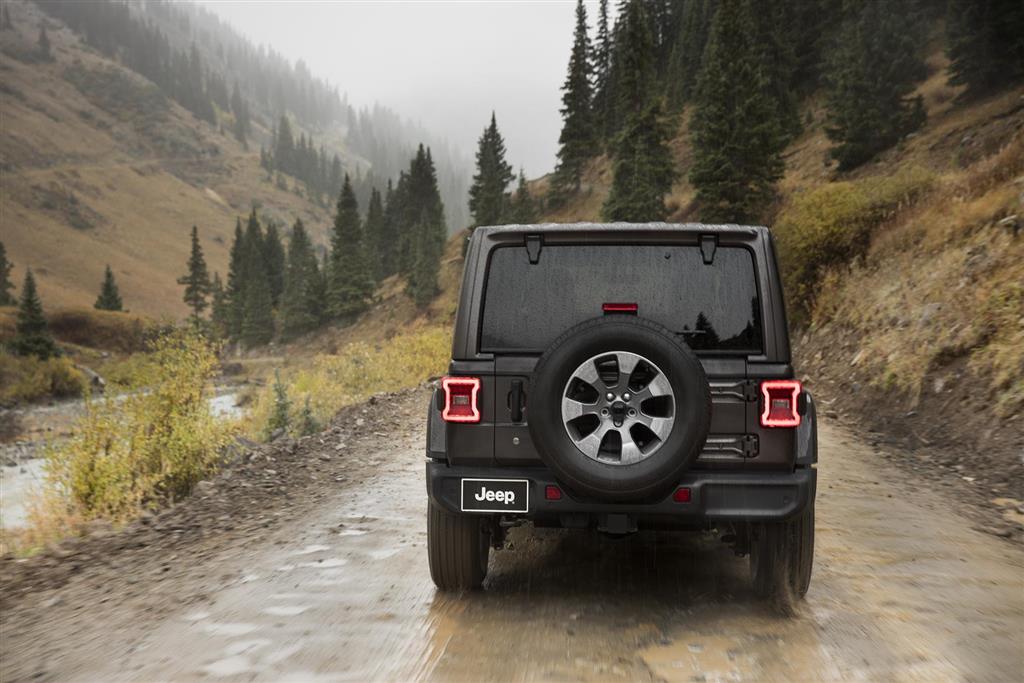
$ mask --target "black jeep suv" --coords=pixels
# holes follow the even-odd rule
[[[428,413],[426,480],[428,495],[428,553],[432,579],[443,590],[478,588],[486,576],[490,547],[501,547],[507,528],[522,523],[627,534],[642,529],[717,529],[739,554],[749,554],[752,579],[759,595],[801,597],[808,588],[812,566],[817,452],[814,402],[793,374],[784,304],[771,233],[764,227],[660,223],[499,226],[475,229],[468,246],[449,371],[435,391]]]

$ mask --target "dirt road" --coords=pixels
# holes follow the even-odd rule
[[[277,451],[265,450],[198,493],[198,499],[123,533],[90,539],[58,556],[5,568],[0,680],[494,680],[667,680],[700,681],[782,680],[1014,681],[1024,674],[1024,550],[975,530],[954,502],[917,483],[833,424],[821,426],[816,565],[808,600],[796,618],[777,617],[753,598],[745,565],[712,537],[642,534],[620,540],[562,532],[513,533],[513,549],[494,554],[485,592],[455,597],[435,593],[426,568],[421,422],[426,394],[421,390],[347,412],[326,435]],[[58,567],[78,562],[73,572]]]

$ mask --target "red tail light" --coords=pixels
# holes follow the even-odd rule
[[[773,380],[761,382],[762,402],[761,423],[762,427],[796,427],[800,425],[801,419],[798,409],[798,399],[802,389],[801,383],[796,380]]]
[[[612,313],[637,314],[638,310],[638,303],[604,303],[602,306],[603,313],[607,314]]]
[[[679,503],[689,503],[691,500],[691,489],[687,487],[678,487],[673,494],[673,501]]]
[[[478,397],[481,383],[479,378],[473,377],[445,377],[440,380],[444,394],[444,406],[441,418],[448,422],[473,423],[479,422],[481,418],[479,410]]]

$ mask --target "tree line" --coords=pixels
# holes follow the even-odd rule
[[[421,145],[408,167],[383,194],[374,187],[365,215],[361,214],[349,175],[343,177],[327,248],[319,250],[302,221],[298,218],[284,238],[275,222],[262,218],[254,208],[244,223],[239,217],[230,249],[228,272],[224,281],[217,272],[210,275],[196,228],[192,228],[190,253],[185,274],[178,279],[193,325],[210,330],[216,336],[249,348],[265,344],[276,337],[291,339],[330,323],[350,321],[369,307],[376,284],[396,272],[406,277],[408,294],[418,306],[425,306],[438,292],[438,276],[446,235],[444,211],[430,150]]]
[[[923,59],[930,27],[944,18],[950,83],[965,86],[962,98],[975,98],[1024,77],[1024,4],[1011,0],[921,0],[895,3],[855,0],[621,0],[611,26],[607,0],[600,1],[593,41],[584,4],[578,0],[573,43],[562,98],[563,127],[559,141],[558,160],[547,199],[555,207],[580,190],[584,170],[594,157],[607,151],[612,160],[613,182],[602,212],[606,220],[663,220],[667,213],[663,199],[678,178],[669,144],[684,112],[694,156],[688,179],[697,191],[697,206],[703,221],[756,221],[770,204],[784,169],[783,149],[802,131],[798,105],[813,92],[823,91],[830,155],[841,172],[860,166],[923,125],[925,115],[921,100],[912,93],[927,74]]]

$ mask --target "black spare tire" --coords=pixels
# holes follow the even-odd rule
[[[528,410],[529,430],[542,459],[566,488],[579,495],[603,501],[617,502],[653,500],[668,494],[701,451],[709,430],[711,405],[708,383],[702,366],[692,350],[671,331],[652,321],[626,315],[614,315],[582,322],[555,340],[541,356],[532,378]]]

